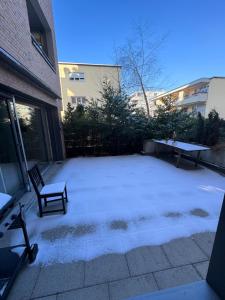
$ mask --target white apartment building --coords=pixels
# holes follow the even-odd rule
[[[158,96],[154,97],[153,101],[154,105],[153,110],[156,109],[156,104],[160,104],[163,97],[171,96],[176,102],[176,106],[183,108],[188,112],[199,112],[205,117],[207,117],[210,111],[214,109],[218,112],[221,118],[225,118],[225,77],[212,77],[210,78],[201,78],[182,86],[162,94]]]
[[[131,94],[130,99],[130,104],[134,105],[135,107],[139,109],[144,109],[146,112],[146,104],[143,93],[142,91],[138,91]],[[164,91],[162,90],[148,90],[150,91],[146,91],[146,94],[148,101],[150,113],[150,115],[152,115],[154,111],[154,105],[152,105],[152,99],[164,93]]]

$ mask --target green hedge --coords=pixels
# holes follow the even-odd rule
[[[176,138],[180,140],[204,144],[211,146],[217,144],[220,140],[225,138],[225,121],[221,119],[216,111],[210,112],[208,118],[204,119],[200,114],[196,115],[187,113],[182,110],[177,110],[173,101],[169,98],[164,99],[162,105],[158,107],[153,117],[147,117],[143,111],[129,104],[129,97],[121,90],[115,90],[109,83],[103,83],[103,90],[101,93],[101,98],[96,101],[92,100],[86,108],[79,106],[75,109],[69,104],[65,113],[63,124],[67,157],[79,156],[116,155],[139,153],[142,149],[144,139],[159,138],[157,139],[170,138],[176,133]]]

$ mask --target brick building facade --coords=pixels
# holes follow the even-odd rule
[[[51,161],[63,159],[64,155],[61,120],[59,112],[61,105],[60,87],[58,71],[54,26],[51,3],[51,0],[0,0],[0,47],[0,192],[12,194],[17,194],[19,190],[24,190],[28,184],[27,171],[33,163],[38,163],[41,168],[45,168]]]

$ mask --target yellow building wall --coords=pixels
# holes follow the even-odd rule
[[[85,65],[67,64],[59,63],[59,71],[61,87],[63,107],[63,110],[65,110],[69,101],[71,104],[71,96],[81,96],[86,97],[89,101],[92,98],[96,99],[101,97],[100,92],[102,89],[102,82],[106,79],[110,81],[115,88],[119,88],[120,84],[120,67],[116,66],[94,65]],[[72,72],[80,72],[84,73],[85,80],[70,80],[68,74]]]
[[[212,78],[210,81],[208,92],[208,99],[206,105],[206,117],[212,109],[214,109],[218,112],[220,117],[225,119],[225,78]]]

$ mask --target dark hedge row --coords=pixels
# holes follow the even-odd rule
[[[216,144],[220,139],[224,139],[225,124],[216,111],[212,111],[206,120],[199,114],[197,115],[189,114],[181,110],[177,110],[172,100],[168,98],[164,100],[163,105],[159,106],[156,111],[154,117],[147,117],[144,112],[130,105],[128,96],[122,90],[116,90],[108,84],[104,82],[101,98],[96,101],[91,101],[87,107],[79,106],[75,109],[69,104],[65,113],[63,125],[67,157],[80,156],[117,155],[139,153],[142,149],[144,139],[159,138],[171,138],[176,131],[176,138],[180,140],[194,142],[212,146]]]

